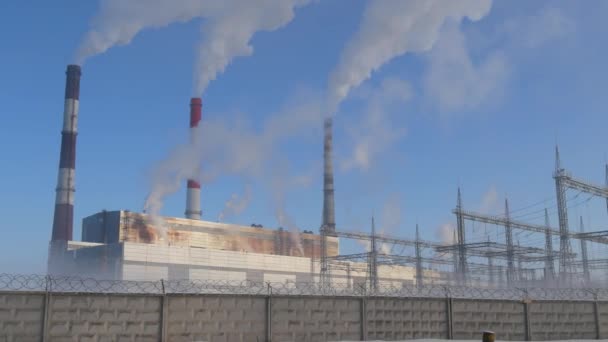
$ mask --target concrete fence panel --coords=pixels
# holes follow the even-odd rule
[[[608,339],[608,302],[598,302],[597,305],[598,310],[599,328],[599,338],[602,339]]]
[[[448,326],[447,305],[445,299],[423,299],[415,298],[411,299],[403,298],[370,298],[367,302],[367,322],[368,340],[386,340],[425,339],[429,338],[438,339],[444,339],[448,338]]]
[[[237,296],[169,296],[168,300],[167,323],[167,341],[198,341],[229,342],[266,341],[266,313],[265,298],[261,297]]]
[[[0,293],[0,341],[5,342],[40,341],[42,337],[43,327],[45,296],[42,294],[24,294]]]
[[[522,302],[493,300],[458,300],[454,299],[452,306],[453,332],[453,338],[459,340],[478,340],[483,330],[489,330],[494,331],[500,340],[516,340],[520,341],[525,340],[526,325],[525,320],[524,306]]]
[[[349,297],[321,297],[289,295],[275,296],[254,295],[186,294],[112,294],[86,293],[0,292],[0,342],[43,341],[113,341],[208,341],[212,342],[267,341],[279,342],[290,341],[357,341],[363,337],[373,340],[446,339],[452,334],[452,338],[458,340],[479,340],[482,330],[494,330],[499,340],[560,340],[608,338],[608,302],[576,301],[531,301],[433,298]]]
[[[361,328],[360,318],[361,314],[360,300],[356,299],[336,298],[328,298],[278,297],[272,297],[271,308],[272,341],[321,341],[360,340]]]
[[[596,339],[596,332],[594,306],[593,302],[532,302],[530,305],[530,325],[532,340],[555,340],[578,339]]]
[[[157,296],[135,295],[116,295],[72,294],[68,295],[52,294],[49,302],[50,306],[47,327],[48,340],[53,342],[66,341],[129,341],[156,342],[160,340],[161,324],[161,298]]]

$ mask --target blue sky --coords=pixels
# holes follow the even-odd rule
[[[508,194],[513,210],[554,196],[553,147],[559,143],[565,166],[580,177],[602,183],[607,150],[605,144],[608,73],[605,67],[608,23],[603,23],[608,7],[604,1],[495,1],[489,13],[479,21],[446,21],[431,51],[401,55],[377,70],[345,99],[335,117],[336,210],[338,226],[345,230],[367,230],[373,213],[380,227],[391,234],[412,237],[415,224],[419,222],[424,239],[439,239],[439,227],[455,222],[452,214],[458,185],[462,187],[467,208],[492,212],[501,211],[503,198]],[[81,218],[104,209],[141,211],[156,167],[177,145],[187,141],[188,105],[191,96],[197,44],[201,41],[200,19],[142,31],[129,45],[116,47],[89,59],[83,67],[76,181],[75,238],[80,238]],[[0,4],[0,87],[0,101],[3,105],[0,145],[2,159],[0,208],[4,238],[0,240],[0,272],[43,272],[51,227],[59,151],[65,71],[98,9],[97,1],[9,1]],[[321,0],[297,10],[293,21],[275,31],[255,33],[251,42],[254,49],[252,56],[236,58],[205,90],[203,119],[231,127],[246,121],[243,130],[263,137],[265,124],[317,101],[326,91],[329,76],[339,62],[345,46],[358,29],[368,1],[353,0]],[[281,207],[301,229],[318,230],[321,217],[321,124],[297,130],[280,144],[258,172],[226,172],[203,185],[202,205],[205,219],[215,220],[233,194],[242,197],[249,186],[252,200],[241,213],[224,220],[243,224],[260,223],[268,227],[277,227],[276,208]],[[571,216],[583,215],[591,220],[588,229],[599,230],[607,223],[605,205],[600,199],[572,209]],[[182,189],[165,200],[162,215],[183,216],[186,192]],[[363,141],[370,147],[368,163],[352,163],[353,150]]]

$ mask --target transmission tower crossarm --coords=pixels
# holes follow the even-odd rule
[[[506,224],[506,218],[497,216],[493,216],[464,210],[460,210],[457,208],[452,211],[457,215],[461,215],[464,219],[472,221],[490,224],[494,225],[503,226]],[[553,228],[549,228],[543,225],[525,223],[520,221],[510,220],[510,225],[512,228],[544,234],[548,232],[553,235],[560,236],[563,234],[557,229]],[[598,243],[608,244],[608,236],[595,236],[588,233],[582,234],[572,233],[568,233],[568,237],[579,238]]]
[[[594,184],[589,182],[574,178],[574,177],[564,172],[560,175],[555,177],[560,177],[564,186],[568,188],[577,190],[599,197],[608,198],[608,188]]]
[[[439,244],[427,241],[420,240],[420,241],[406,239],[389,236],[382,234],[376,234],[374,239],[378,242],[399,245],[410,246],[415,247],[418,243],[421,247],[428,248],[433,248],[440,245]],[[337,237],[349,239],[360,240],[372,241],[372,236],[366,233],[353,231],[336,231],[335,234]]]

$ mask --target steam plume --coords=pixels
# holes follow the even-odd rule
[[[245,189],[244,195],[240,196],[236,194],[232,194],[231,198],[226,202],[224,207],[218,217],[218,222],[223,222],[224,219],[234,215],[238,215],[244,211],[248,206],[251,201],[252,195],[251,186],[247,185]]]
[[[81,65],[90,57],[103,53],[116,45],[128,45],[143,30],[153,28],[162,28],[174,23],[182,23],[197,19],[204,19],[201,27],[203,35],[198,52],[198,58],[194,80],[194,95],[198,96],[202,94],[210,81],[214,80],[230,63],[234,57],[251,55],[254,51],[249,41],[257,31],[273,31],[289,23],[294,17],[296,8],[307,4],[312,0],[225,0],[221,1],[211,0],[101,0],[100,11],[93,21],[90,30],[86,34],[76,54],[76,62]]]
[[[491,0],[412,0],[408,1],[394,0],[376,0],[370,2],[364,13],[363,19],[358,31],[345,47],[338,65],[331,75],[329,82],[328,107],[329,113],[334,113],[339,105],[347,96],[352,89],[371,77],[372,73],[393,59],[409,52],[422,52],[430,50],[437,40],[441,28],[446,18],[452,18],[459,21],[466,17],[474,21],[479,20],[487,14],[491,7]]]
[[[284,109],[273,115],[265,122],[260,130],[256,130],[247,120],[222,115],[214,116],[220,119],[212,119],[202,122],[192,133],[198,136],[193,144],[187,143],[177,146],[164,158],[154,165],[151,177],[151,190],[145,205],[145,211],[152,216],[159,215],[166,197],[178,191],[183,185],[184,180],[200,175],[201,183],[206,184],[222,175],[234,175],[249,179],[258,179],[274,173],[277,163],[273,161],[277,149],[287,140],[299,137],[320,125],[323,117],[320,97],[316,94],[298,94],[294,100],[288,101]],[[296,181],[303,182],[302,178]]]

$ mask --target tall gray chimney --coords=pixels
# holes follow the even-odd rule
[[[322,229],[325,229],[328,235],[335,235],[335,226],[334,193],[333,163],[332,160],[332,118],[326,118],[324,125],[324,183],[323,212]]]

